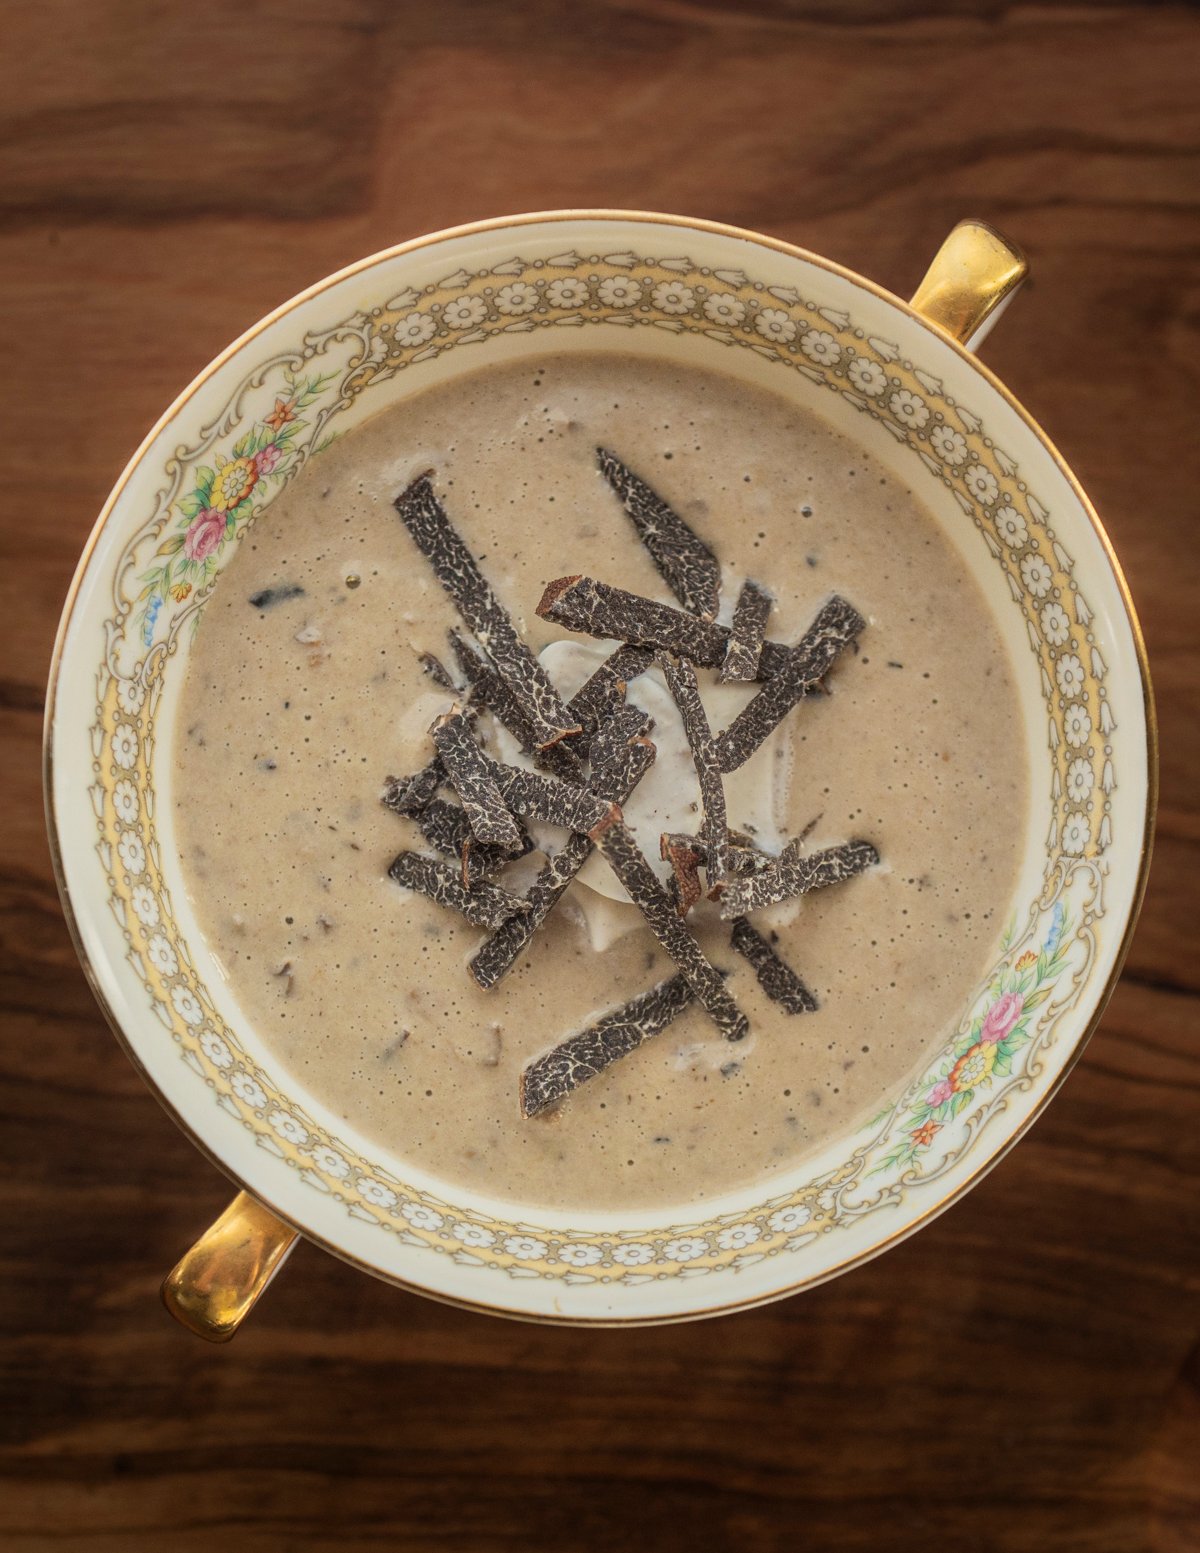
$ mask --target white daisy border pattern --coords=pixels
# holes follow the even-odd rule
[[[502,1270],[509,1276],[627,1284],[741,1268],[804,1246],[885,1206],[896,1206],[917,1181],[933,1182],[963,1156],[1015,1089],[1029,1089],[1063,1015],[1075,1005],[1094,955],[1102,904],[1102,855],[1111,844],[1114,722],[1104,683],[1107,667],[1089,630],[1093,615],[1072,579],[1073,563],[1051,528],[1051,516],[974,414],[889,342],[856,327],[851,316],[731,270],[708,270],[681,258],[653,258],[626,253],[505,262],[474,274],[463,270],[313,335],[249,372],[197,441],[168,458],[152,513],[119,557],[98,685],[91,797],[112,910],[155,1014],[218,1103],[309,1186],[344,1203],[348,1213],[459,1263]],[[978,528],[1022,613],[1031,649],[1038,658],[1047,711],[1053,820],[1046,841],[1046,886],[1021,935],[984,979],[955,1039],[968,1026],[997,970],[1040,934],[1048,912],[1072,900],[1077,950],[1065,993],[1047,1004],[1018,1069],[954,1124],[925,1170],[899,1169],[867,1198],[862,1187],[923,1077],[899,1098],[885,1122],[839,1168],[750,1212],[627,1238],[494,1220],[408,1187],[322,1130],[254,1065],[217,1014],[179,931],[163,876],[150,779],[161,681],[184,622],[205,604],[207,592],[163,613],[147,651],[132,632],[133,601],[124,590],[172,517],[173,503],[201,458],[270,403],[285,373],[315,363],[332,372],[295,465],[298,470],[337,417],[366,390],[440,355],[508,333],[594,326],[696,332],[726,347],[747,349],[844,398],[912,451]]]

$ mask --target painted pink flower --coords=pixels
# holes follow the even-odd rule
[[[981,1044],[994,1044],[1003,1040],[1020,1018],[1024,1001],[1023,995],[1019,993],[1007,993],[997,1000],[989,1010],[983,1021],[980,1037]]]
[[[927,1097],[927,1104],[934,1106],[940,1105],[949,1099],[952,1093],[952,1087],[948,1078],[944,1078],[934,1085]]]
[[[185,536],[184,551],[189,558],[196,561],[204,561],[217,550],[226,532],[226,513],[205,508],[192,521]]]
[[[260,475],[267,474],[274,470],[280,461],[282,455],[277,445],[272,443],[265,446],[255,455],[255,464]]]

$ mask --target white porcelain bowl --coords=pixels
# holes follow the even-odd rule
[[[49,823],[64,905],[95,992],[134,1061],[181,1126],[231,1177],[305,1235],[378,1277],[471,1307],[535,1318],[616,1323],[676,1319],[745,1307],[818,1282],[893,1245],[951,1203],[1027,1128],[1059,1086],[1094,1026],[1119,970],[1146,878],[1154,786],[1153,715],[1142,640],[1116,560],[1084,493],[1041,431],[994,377],[946,333],[870,282],[791,246],[709,223],[633,213],[563,213],[499,220],[440,234],[381,253],[319,283],[274,312],[224,351],[162,416],[116,484],[85,550],[63,616],[51,677],[46,746]],[[466,1195],[355,1136],[270,1056],[213,967],[187,900],[170,812],[172,728],[196,619],[235,544],[181,544],[203,511],[225,510],[228,533],[257,519],[272,497],[332,433],[458,373],[551,351],[617,351],[703,364],[795,398],[889,463],[937,515],[988,596],[1013,655],[1032,773],[1032,815],[1023,870],[1013,900],[995,904],[1012,931],[953,1034],[871,1128],[835,1139],[789,1176],[699,1207],[682,1200],[671,1212],[563,1214]],[[280,416],[299,395],[303,415]]]

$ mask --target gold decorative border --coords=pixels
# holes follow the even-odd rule
[[[1111,843],[1112,715],[1103,681],[1106,670],[1088,630],[1090,611],[1072,581],[1073,564],[1049,525],[1049,515],[975,416],[885,340],[866,336],[845,313],[820,308],[788,288],[772,288],[737,271],[709,270],[682,258],[649,258],[629,252],[584,256],[572,252],[528,265],[519,257],[477,273],[460,272],[353,318],[250,373],[194,449],[179,450],[151,515],[118,568],[96,735],[110,762],[91,789],[114,908],[159,1017],[223,1105],[311,1183],[342,1198],[350,1212],[467,1264],[500,1266],[512,1276],[631,1282],[743,1267],[899,1201],[912,1173],[869,1201],[851,1204],[848,1195],[886,1142],[886,1128],[837,1171],[763,1206],[762,1211],[631,1238],[545,1230],[462,1212],[353,1159],[248,1065],[231,1032],[221,1027],[177,932],[162,879],[149,776],[160,678],[188,609],[168,614],[163,638],[130,666],[125,639],[132,612],[120,579],[136,575],[138,545],[158,540],[187,467],[242,420],[277,368],[311,359],[348,339],[354,346],[318,419],[321,428],[367,388],[447,350],[510,332],[596,325],[699,331],[722,344],[750,349],[842,395],[916,452],[982,532],[1024,616],[1032,650],[1038,654],[1048,711],[1054,827],[1047,841],[1048,876],[1058,871],[1058,893]],[[1073,992],[1052,1006],[1013,1085],[1032,1087],[1038,1054],[1083,989],[1086,967],[1073,977]],[[962,1141],[926,1177],[932,1181],[965,1153],[999,1107],[995,1098],[965,1118]],[[147,800],[133,813],[129,789]],[[1039,930],[1036,902],[1029,931]],[[1092,778],[1083,791],[1082,764]]]

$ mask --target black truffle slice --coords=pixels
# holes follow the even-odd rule
[[[579,1086],[666,1028],[693,1000],[694,994],[686,978],[680,973],[621,1006],[527,1065],[520,1079],[520,1100],[523,1116],[532,1117],[559,1102]]]
[[[720,900],[720,915],[727,920],[745,915],[755,910],[841,882],[860,873],[880,860],[876,848],[866,841],[857,840],[810,854],[801,854],[799,841],[791,842],[776,863],[769,868],[743,878],[727,879]]]
[[[471,720],[460,706],[434,720],[431,733],[449,779],[459,796],[473,832],[480,841],[492,843],[516,851],[523,844],[521,831],[492,774],[492,766],[476,743]]]
[[[614,806],[612,802],[600,798],[588,789],[531,771],[490,761],[488,768],[503,804],[513,813],[579,832],[588,832],[608,818]]]
[[[778,857],[757,847],[750,837],[737,830],[730,829],[725,847],[725,862],[728,873],[740,875],[752,874],[774,866]],[[708,865],[708,844],[702,837],[681,833],[664,833],[660,838],[660,853],[664,860],[669,860],[669,847],[683,852],[689,850],[696,852],[700,864]]]
[[[401,852],[389,867],[389,875],[397,884],[425,895],[436,903],[457,912],[473,925],[488,928],[497,928],[515,913],[528,911],[526,900],[494,884],[483,882],[468,887],[463,884],[460,866],[413,852]]]
[[[548,582],[537,608],[539,616],[573,631],[603,639],[615,639],[687,659],[699,667],[718,667],[723,664],[731,628],[698,618],[676,608],[577,573]],[[798,648],[766,640],[761,647],[758,678],[768,679],[789,665]]]
[[[706,867],[710,889],[724,877],[724,850],[728,832],[726,805],[722,776],[716,748],[705,710],[701,701],[695,671],[688,662],[664,659],[661,664],[667,684],[679,710],[695,767],[700,788],[703,820],[702,833],[707,849]]]
[[[442,784],[447,780],[445,768],[439,756],[435,755],[421,770],[408,776],[399,778],[391,776],[386,778],[381,800],[385,806],[401,816],[413,816],[419,813],[432,802]]]
[[[722,771],[729,772],[743,765],[799,701],[819,685],[842,650],[865,628],[866,622],[846,600],[836,595],[824,605],[783,668],[772,677],[717,739],[717,751]]]
[[[431,652],[419,652],[418,659],[424,673],[438,686],[454,694],[459,694],[459,689],[449,671],[439,658]]]
[[[744,916],[734,920],[731,938],[732,947],[745,958],[754,970],[758,981],[767,996],[792,1015],[815,1011],[819,1007],[816,998],[801,979],[778,954],[770,942],[756,931]]]
[[[646,738],[653,728],[653,720],[639,707],[621,705],[597,731],[590,745],[589,758],[597,773],[619,768],[628,755],[628,747],[633,740]]]
[[[683,611],[579,574],[550,581],[537,607],[538,615],[566,628],[603,639],[613,638],[686,658],[703,666],[715,666],[723,660],[728,629],[698,618]]]
[[[723,682],[751,682],[757,679],[767,623],[773,601],[771,595],[756,582],[748,579],[743,585],[736,604],[720,675]]]
[[[485,990],[499,983],[572,882],[593,850],[593,843],[586,834],[576,833],[547,861],[527,891],[528,911],[503,923],[481,947],[468,966],[473,977]],[[656,749],[652,742],[643,738],[631,741],[608,768],[593,770],[591,785],[598,796],[620,803],[625,801],[655,761]]]
[[[715,618],[719,603],[720,566],[715,555],[682,518],[648,485],[605,448],[597,448],[599,468],[621,500],[640,538],[662,576],[685,609],[705,619]]]
[[[437,797],[412,817],[428,843],[445,857],[461,859],[464,846],[474,838],[466,812],[461,806]],[[496,849],[505,859],[510,855],[502,849]]]
[[[628,743],[617,746],[610,759],[602,764],[594,762],[589,785],[599,797],[623,804],[655,761],[658,750],[650,738],[642,734],[630,738]]]
[[[756,845],[750,837],[737,830],[731,830],[725,850],[725,865],[727,873],[741,875],[752,874],[773,866],[775,859],[774,855],[764,851]]]
[[[522,845],[516,852],[504,847],[479,842],[475,837],[465,810],[460,806],[435,797],[427,806],[412,816],[428,843],[443,856],[459,860],[464,884],[468,886],[494,878],[508,863],[532,850],[534,845],[532,838],[522,829]]]
[[[429,561],[439,581],[521,705],[534,728],[536,747],[545,747],[580,731],[579,724],[572,720],[562,699],[532,650],[525,644],[435,495],[429,473],[419,477],[395,500],[395,507],[408,532]]]
[[[499,924],[468,964],[471,974],[480,988],[489,989],[496,985],[512,967],[520,954],[557,904],[591,853],[592,844],[586,835],[576,832],[543,866],[524,895],[526,910]]]
[[[471,691],[471,702],[486,708],[504,725],[528,754],[535,749],[535,736],[532,723],[497,671],[480,651],[452,628],[447,635],[455,659]]]
[[[623,821],[619,807],[613,806],[612,813],[589,833],[647,923],[679,969],[718,1028],[731,1042],[743,1039],[748,1030],[748,1022],[724,986],[721,975],[705,957],[696,939],[682,922],[675,907]]]
[[[651,649],[623,643],[597,668],[568,704],[568,713],[582,724],[585,734],[591,736],[604,721],[623,704],[626,685],[645,671],[654,660]]]
[[[537,744],[537,733],[521,702],[487,658],[456,631],[450,630],[448,637],[457,662],[471,690],[471,704],[485,707],[506,728],[522,749],[547,769],[567,780],[582,781],[583,768],[579,757],[564,741],[539,750]]]

